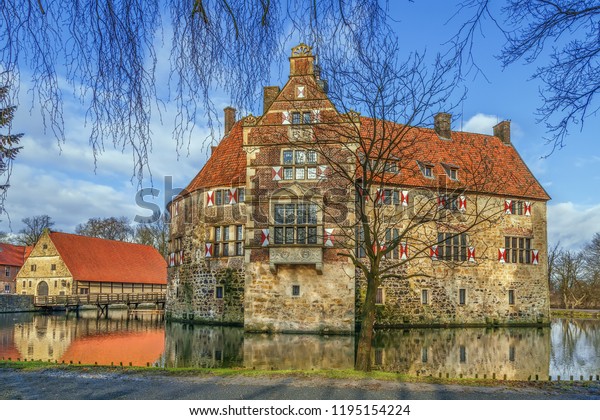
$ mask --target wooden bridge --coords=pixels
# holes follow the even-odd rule
[[[129,309],[136,309],[139,304],[154,304],[159,308],[163,308],[166,300],[166,292],[151,292],[149,293],[109,293],[70,295],[57,295],[35,296],[34,302],[34,306],[45,309],[52,309],[65,308],[67,311],[72,310],[78,311],[81,306],[97,306],[100,313],[108,314],[108,305],[127,305]]]

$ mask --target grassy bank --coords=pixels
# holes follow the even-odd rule
[[[573,310],[563,309],[551,309],[551,318],[566,318],[579,319],[583,318],[588,319],[600,319],[600,310],[576,310],[578,309]]]
[[[378,371],[362,372],[349,369],[331,370],[263,370],[244,368],[169,368],[118,366],[108,366],[59,364],[39,361],[5,361],[0,361],[0,369],[4,368],[29,371],[44,370],[53,370],[69,372],[135,374],[147,376],[160,375],[187,377],[207,376],[273,378],[290,377],[316,380],[323,379],[363,381],[363,380],[450,385],[530,387],[540,387],[546,384],[557,384],[555,377],[552,382],[546,377],[537,379],[533,377],[526,381],[522,380],[504,380],[501,376],[497,378],[486,377],[470,378],[463,377],[455,378],[432,376],[417,376],[399,373]],[[571,381],[564,377],[560,384],[566,386],[576,384],[586,387],[599,381],[596,377],[594,381]]]

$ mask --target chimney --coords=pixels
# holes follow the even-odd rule
[[[302,43],[292,49],[292,54],[290,57],[290,76],[314,75],[315,71],[314,66],[314,57],[312,52],[312,48]]]
[[[510,120],[504,120],[499,123],[493,127],[493,135],[499,138],[505,144],[511,144],[510,124]]]
[[[225,135],[229,134],[236,120],[236,112],[235,108],[229,106],[225,108],[224,109],[224,127]]]
[[[217,147],[217,146],[212,145],[210,146],[211,148],[211,155],[213,154]]]
[[[265,86],[263,89],[263,116],[267,111],[268,109],[272,104],[274,102],[280,91],[280,90],[279,86]]]
[[[451,139],[451,114],[439,112],[434,117],[434,129],[438,136],[445,139]]]

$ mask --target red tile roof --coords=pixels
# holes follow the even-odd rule
[[[514,147],[503,143],[497,136],[463,132],[452,132],[452,140],[440,139],[433,129],[412,127],[407,138],[416,138],[416,141],[406,140],[399,141],[398,153],[400,173],[385,178],[387,183],[409,187],[431,187],[445,173],[443,165],[457,166],[460,182],[455,186],[486,193],[543,200],[550,200],[549,196],[530,171]],[[204,167],[186,188],[188,193],[199,189],[231,185],[241,185],[245,182],[246,156],[243,150],[242,126],[239,121],[214,151]],[[367,139],[372,138],[375,126],[374,119],[361,117],[361,136]],[[422,176],[417,161],[430,163],[434,166],[435,182]],[[395,130],[405,127],[400,124],[386,122],[386,127]],[[379,133],[381,122],[377,122],[377,128]],[[408,141],[412,147],[405,147]]]
[[[74,280],[79,281],[129,283],[159,284],[165,285],[167,280],[167,265],[165,260],[156,249],[150,246],[96,238],[58,232],[50,232],[50,238],[72,275]]]
[[[0,243],[0,265],[21,267],[23,265],[24,261],[28,255],[26,252],[29,247],[12,245],[10,244]],[[31,250],[29,249],[29,253]]]
[[[223,186],[236,186],[245,184],[246,178],[246,153],[242,150],[243,140],[243,131],[242,122],[238,121],[214,150],[203,168],[190,183],[185,189],[185,192],[190,193],[199,189]]]

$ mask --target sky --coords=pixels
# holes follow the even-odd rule
[[[548,205],[548,234],[550,244],[560,243],[565,248],[580,249],[600,230],[600,171],[594,170],[600,164],[599,117],[590,116],[582,130],[573,130],[565,147],[544,158],[552,150],[544,143],[545,127],[536,121],[536,108],[541,104],[539,94],[540,82],[530,79],[535,67],[520,62],[503,69],[496,57],[504,41],[491,25],[479,37],[474,52],[476,61],[485,76],[472,77],[466,81],[467,97],[458,107],[461,115],[457,115],[452,129],[491,134],[493,125],[510,118],[513,144],[536,177],[552,198]],[[85,108],[69,94],[73,89],[65,86],[65,115],[66,141],[61,144],[44,125],[38,109],[33,106],[29,91],[30,82],[25,71],[21,76],[20,101],[13,123],[13,132],[23,132],[22,149],[14,165],[7,199],[5,205],[7,213],[1,217],[0,231],[17,232],[22,228],[21,218],[48,213],[55,222],[54,229],[72,232],[77,225],[93,217],[125,216],[132,220],[136,215],[149,216],[148,210],[138,207],[134,199],[139,187],[133,176],[132,154],[107,146],[95,165],[91,147],[88,143],[89,127],[85,120]],[[165,177],[171,177],[173,187],[184,188],[202,167],[208,156],[203,143],[206,136],[205,121],[198,119],[189,147],[178,150],[171,134],[175,107],[167,102],[161,120],[152,122],[153,147],[150,159],[152,178],[146,177],[142,186],[158,188],[161,192],[155,203],[164,205]],[[408,50],[427,48],[430,52],[442,48],[457,20],[448,20],[455,11],[451,1],[433,1],[394,2],[390,12],[396,23],[396,31]],[[274,71],[269,84],[283,86],[288,74]],[[159,63],[158,82],[167,80],[166,63]],[[216,106],[221,109],[230,104],[226,100],[216,93]],[[262,101],[257,101],[253,115],[261,114]],[[168,57],[168,53],[158,56]]]

